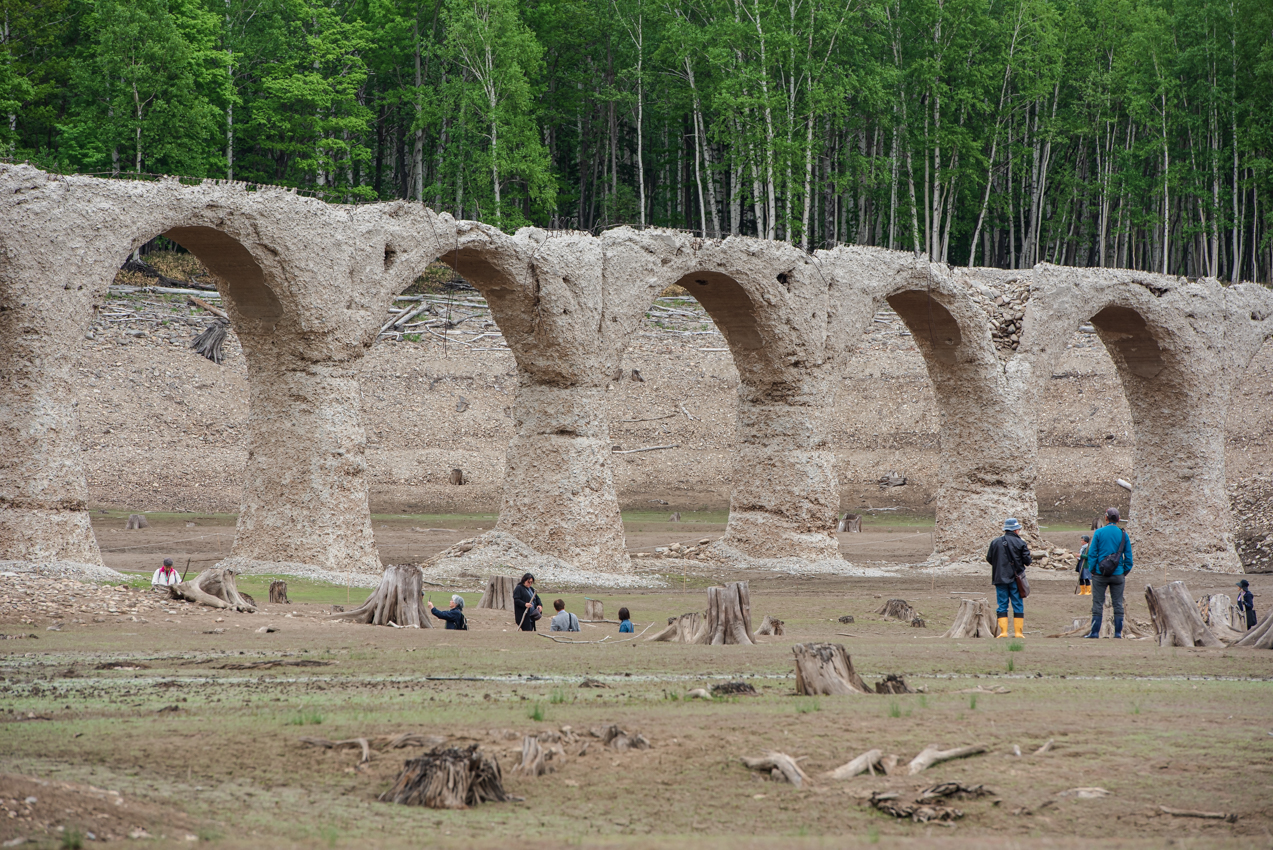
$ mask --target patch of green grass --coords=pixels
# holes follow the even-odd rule
[[[567,702],[567,695],[565,689],[561,687],[556,687],[550,695],[550,703],[555,704],[562,704]]]
[[[799,701],[796,706],[796,712],[799,714],[807,714],[819,711],[821,707],[818,698],[806,698]]]
[[[532,707],[528,713],[528,717],[535,722],[539,722],[544,720],[545,712],[543,705],[540,703],[536,702]]]
[[[1016,640],[1011,640],[1008,645],[1007,648],[1009,652],[1019,652],[1023,651],[1025,647],[1023,642]]]
[[[929,705],[928,699],[926,694],[920,694],[918,698],[918,703],[921,708],[927,709]]]
[[[897,700],[894,699],[889,701],[887,713],[890,718],[900,718],[902,715],[901,707]]]
[[[1132,702],[1131,705],[1130,713],[1136,715],[1141,714],[1141,706],[1139,702]]]
[[[60,847],[64,850],[82,850],[84,842],[84,837],[82,833],[75,829],[67,829],[63,834],[61,838]]]
[[[340,837],[340,832],[336,828],[329,825],[320,827],[319,832],[320,836],[328,847],[335,847]]]
[[[969,706],[970,710],[977,710],[977,697],[975,694],[970,696],[970,702]]]
[[[875,844],[879,843],[880,837],[878,826],[874,824],[868,824],[867,837],[868,843]]]
[[[323,723],[325,717],[320,713],[313,710],[303,710],[288,720],[286,724],[295,726],[312,725],[319,725]]]

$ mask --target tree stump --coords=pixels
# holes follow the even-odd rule
[[[882,615],[886,618],[897,619],[909,623],[913,620],[922,617],[920,613],[903,600],[899,599],[890,599],[879,609],[875,613],[878,615]]]
[[[942,638],[997,638],[997,623],[990,615],[990,606],[987,600],[962,599],[954,622],[948,631],[943,634]]]
[[[148,528],[148,523],[145,516],[141,514],[130,514],[127,521],[126,530],[138,530]]]
[[[488,802],[502,802],[510,799],[502,785],[502,774],[497,760],[482,753],[477,744],[464,748],[437,748],[419,758],[408,760],[392,788],[379,797],[380,801],[442,809],[462,809]]]
[[[1263,619],[1258,622],[1255,628],[1247,632],[1234,646],[1264,649],[1273,649],[1273,610],[1266,613]]]
[[[650,642],[697,643],[698,635],[703,631],[704,621],[703,615],[698,612],[690,612],[677,617],[669,618],[668,627],[645,639]]]
[[[814,696],[819,695],[869,694],[873,691],[865,685],[853,668],[851,660],[844,646],[839,644],[809,643],[793,645],[796,673],[796,690],[797,694]]]
[[[906,683],[903,676],[899,674],[886,674],[885,678],[876,684],[875,688],[875,692],[879,694],[912,694],[917,692]]]
[[[523,740],[521,762],[515,767],[513,772],[532,777],[538,777],[556,769],[547,763],[552,756],[552,752],[542,747],[537,736],[525,736]]]
[[[750,645],[755,643],[750,618],[749,583],[745,581],[731,583],[722,587],[708,587],[708,607],[704,631],[697,642],[709,645],[726,645],[733,644]]]
[[[840,520],[837,526],[837,532],[846,533],[861,533],[861,516],[847,512]]]
[[[675,512],[670,515],[668,522],[678,523],[682,521],[680,512]]]
[[[170,598],[182,599],[216,608],[231,609],[242,612],[254,613],[257,609],[253,601],[238,591],[235,578],[236,574],[233,570],[212,567],[201,572],[190,580],[169,587]]]
[[[584,619],[587,621],[596,622],[604,621],[605,619],[602,600],[585,599],[584,611],[585,615]]]
[[[290,604],[287,594],[287,586],[285,581],[280,580],[276,580],[271,582],[269,589],[269,602],[272,604]]]
[[[451,470],[449,477],[449,484],[454,485],[464,485],[466,482],[465,475],[461,469],[456,468]]]
[[[514,578],[509,576],[489,576],[486,580],[486,588],[476,607],[479,608],[513,611],[513,594],[516,586]]]
[[[1224,645],[1206,626],[1184,582],[1175,581],[1157,589],[1146,586],[1145,595],[1160,646],[1198,646],[1219,647]]]
[[[330,619],[384,626],[391,624],[404,627],[432,628],[422,601],[422,573],[419,566],[400,564],[390,566],[385,569],[378,587],[361,606],[353,610],[332,615]]]
[[[784,622],[767,614],[756,632],[757,635],[763,635],[782,636],[784,633]]]

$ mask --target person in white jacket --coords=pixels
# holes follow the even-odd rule
[[[152,578],[152,587],[162,588],[179,584],[181,580],[179,574],[174,570],[172,559],[164,559],[162,566],[155,571]]]

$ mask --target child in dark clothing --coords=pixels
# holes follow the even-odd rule
[[[1240,590],[1237,602],[1239,608],[1244,611],[1248,630],[1252,629],[1257,625],[1256,615],[1253,602],[1253,595],[1249,589],[1249,582],[1244,579],[1236,583]]]

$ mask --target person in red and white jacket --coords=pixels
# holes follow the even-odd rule
[[[181,580],[180,575],[174,570],[172,559],[164,559],[162,566],[155,571],[152,578],[152,587],[161,588],[179,584]]]

